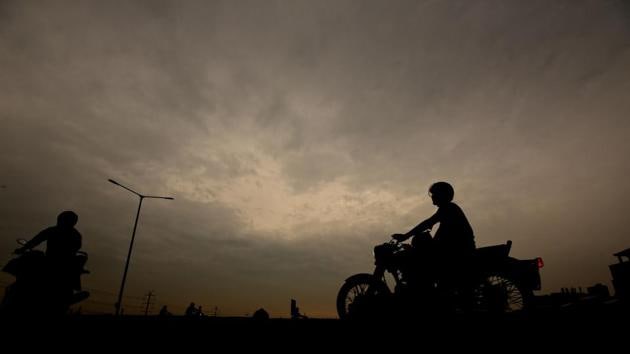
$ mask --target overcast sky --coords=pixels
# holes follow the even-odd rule
[[[138,201],[132,194],[107,182],[110,177],[145,194],[170,195],[177,199],[144,201],[123,305],[132,313],[150,289],[157,293],[157,305],[167,304],[179,312],[191,301],[224,314],[243,315],[263,306],[273,316],[289,316],[289,299],[296,298],[302,311],[311,316],[334,317],[336,291],[348,275],[373,271],[372,246],[387,241],[391,233],[405,232],[435,211],[426,193],[430,184],[441,179],[453,183],[457,201],[474,227],[478,247],[513,240],[513,255],[520,258],[544,257],[543,292],[610,281],[608,265],[616,261],[612,254],[630,246],[627,222],[630,199],[630,117],[630,5],[623,0],[581,1],[492,0],[476,1],[24,1],[0,0],[0,253],[8,260],[16,238],[29,238],[54,223],[60,210],[76,210],[92,274],[83,277],[85,286],[93,290],[92,311],[111,311],[120,283]],[[13,280],[3,273],[1,283]]]

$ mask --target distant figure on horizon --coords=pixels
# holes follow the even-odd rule
[[[159,313],[159,316],[162,317],[167,317],[171,315],[171,314],[168,310],[167,305],[164,305],[161,309]]]
[[[13,252],[20,255],[46,241],[46,256],[50,267],[54,274],[59,275],[59,280],[62,284],[71,286],[77,290],[81,290],[80,273],[76,270],[82,270],[87,260],[84,255],[76,255],[82,245],[82,235],[74,227],[78,221],[78,215],[72,211],[64,211],[58,215],[56,225],[45,229],[39,233],[29,241]]]
[[[261,308],[254,312],[254,313],[252,317],[254,320],[261,321],[269,320],[269,315],[266,310],[263,309],[265,308]]]
[[[187,308],[185,312],[185,316],[188,317],[196,317],[197,311],[197,309],[194,302],[191,302],[189,306]]]
[[[298,306],[297,308],[297,302],[295,299],[291,299],[291,307],[290,311],[291,319],[304,319],[308,318],[307,316],[300,313],[300,310]]]
[[[200,304],[198,308],[196,311],[197,311],[196,314],[199,317],[203,317],[204,315],[203,310],[202,312],[202,307]]]

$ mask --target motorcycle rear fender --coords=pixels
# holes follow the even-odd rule
[[[519,260],[511,258],[505,270],[508,275],[526,289],[533,290],[541,290],[541,279],[537,259]]]

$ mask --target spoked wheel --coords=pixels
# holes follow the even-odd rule
[[[390,292],[386,285],[381,281],[368,274],[360,274],[349,279],[345,282],[339,291],[337,298],[337,310],[338,314],[341,319],[347,319],[368,318],[377,317],[385,313],[385,308],[387,299]]]
[[[531,297],[531,293],[523,290],[513,281],[507,277],[495,274],[484,278],[480,284],[474,289],[474,300],[473,311],[477,312],[496,313],[500,314],[507,313],[516,313],[525,310]]]

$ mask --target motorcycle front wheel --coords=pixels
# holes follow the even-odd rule
[[[386,313],[387,301],[391,293],[385,283],[370,274],[359,274],[350,278],[343,284],[338,293],[336,304],[338,314],[340,319],[368,319],[378,317]]]

